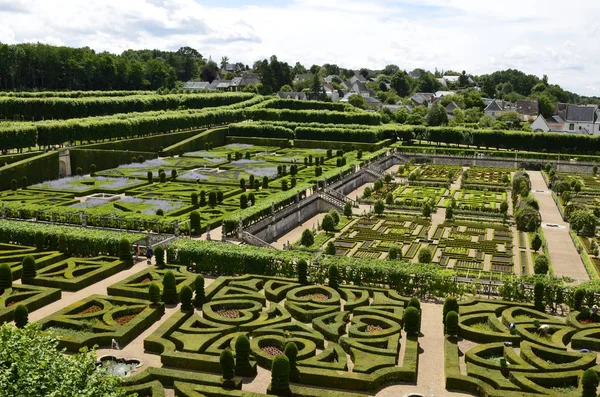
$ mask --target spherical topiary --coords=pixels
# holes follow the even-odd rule
[[[45,237],[41,231],[39,231],[35,233],[34,237],[36,248],[39,251],[43,250],[45,246]]]
[[[13,280],[12,275],[12,271],[9,265],[5,263],[1,263],[3,264],[0,264],[0,288],[3,289],[7,289],[12,287],[12,282]]]
[[[165,264],[164,249],[162,246],[157,246],[154,252],[154,253],[156,260],[156,266],[161,269],[164,268]]]
[[[290,367],[290,380],[296,382],[299,380],[299,372],[296,365],[298,350],[297,345],[293,342],[287,342],[284,349],[284,355],[288,358]]]
[[[289,359],[284,355],[278,355],[273,359],[272,364],[271,373],[272,371],[272,378],[270,388],[270,393],[277,395],[288,395],[291,393],[289,385],[290,377],[290,366]]]
[[[130,242],[126,239],[124,238],[120,240],[119,251],[119,256],[121,260],[129,264],[132,264],[132,250]]]
[[[161,294],[160,288],[158,284],[159,283],[153,282],[149,285],[149,300],[153,303],[158,303],[160,302]]]
[[[195,281],[195,294],[194,305],[197,307],[201,307],[205,302],[205,298],[204,277],[201,275],[197,275]]]
[[[22,275],[21,279],[24,284],[30,284],[37,274],[36,269],[36,262],[33,256],[28,255],[23,258],[22,264]]]
[[[432,254],[430,249],[428,248],[422,248],[419,250],[418,257],[418,262],[422,264],[426,264],[431,263],[432,259]]]
[[[192,300],[193,294],[192,288],[186,285],[182,287],[180,292],[181,310],[184,311],[189,311],[193,310]]]
[[[457,299],[454,297],[447,297],[445,301],[443,307],[443,323],[445,324],[447,314],[451,311],[453,311],[457,313],[459,312],[459,307]]]
[[[415,297],[411,297],[407,305],[407,307],[414,307],[420,312],[421,310],[420,301]]]
[[[588,369],[584,371],[581,379],[582,391],[582,397],[595,397],[597,394],[597,388],[599,383],[599,379],[597,373],[592,369]]]
[[[225,349],[221,352],[220,359],[220,363],[222,375],[223,383],[223,387],[230,388],[234,386],[233,380],[235,375],[235,365],[233,353],[229,349]]]
[[[59,236],[58,243],[58,248],[61,253],[67,253],[68,249],[68,240],[65,234],[63,233],[62,232]]]
[[[199,212],[197,211],[192,211],[190,214],[190,226],[191,234],[194,235],[199,235],[201,232],[201,217]]]
[[[81,167],[77,167],[76,169],[76,173],[78,176],[82,176],[83,174],[83,169]]]
[[[14,321],[17,328],[23,328],[28,322],[28,310],[25,305],[20,304],[15,308],[14,317]]]
[[[458,316],[457,312],[453,311],[451,311],[447,313],[445,321],[446,323],[446,332],[448,335],[455,336],[458,334]]]
[[[398,260],[402,259],[402,251],[400,247],[393,245],[395,246],[390,247],[388,254],[388,259],[393,260]]]
[[[410,306],[404,312],[404,328],[408,335],[417,336],[420,330],[420,314],[418,310],[414,307]]]
[[[298,279],[299,283],[304,285],[308,283],[307,274],[308,265],[305,259],[300,259],[297,264],[298,268]]]
[[[339,287],[339,283],[340,279],[339,271],[336,265],[334,264],[333,264],[329,266],[328,273],[328,283],[330,288],[336,289]]]
[[[165,273],[163,280],[163,295],[162,297],[164,302],[168,304],[178,304],[178,295],[176,285],[176,280],[174,274],[170,270]]]
[[[252,376],[256,374],[256,367],[253,367],[250,362],[250,341],[245,334],[241,334],[236,338],[235,345],[235,375],[240,376]]]

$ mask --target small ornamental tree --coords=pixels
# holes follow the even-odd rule
[[[451,311],[446,314],[445,323],[446,321],[446,332],[448,335],[455,336],[458,334],[459,327],[458,326],[458,322],[459,318],[457,312],[453,311]]]
[[[307,274],[308,270],[308,265],[305,259],[300,259],[297,264],[298,270],[298,280],[300,284],[304,285],[308,284]]]
[[[290,380],[296,382],[299,380],[299,372],[296,365],[297,357],[298,353],[298,349],[297,345],[293,342],[287,342],[284,349],[284,355],[288,358],[290,367]]]
[[[132,260],[132,248],[130,243],[127,239],[123,238],[120,242],[119,249],[119,258],[124,262],[130,265],[132,265],[133,261]]]
[[[443,323],[445,324],[447,314],[452,311],[456,312],[457,314],[459,311],[459,307],[457,299],[454,297],[449,297],[445,299],[443,307]]]
[[[198,194],[194,192],[194,193],[191,194],[191,203],[194,208],[197,208],[199,203],[198,200]]]
[[[149,286],[149,300],[153,303],[155,304],[160,302],[161,296],[161,292],[158,283],[154,282],[152,282]]]
[[[201,221],[200,223],[201,218],[200,213],[197,211],[192,211],[190,214],[190,230],[192,235],[199,235],[201,232]]]
[[[407,307],[414,307],[418,310],[421,311],[421,307],[419,299],[415,297],[411,297],[408,302]]]
[[[82,176],[83,175],[83,171],[82,167],[77,167],[76,169],[76,173],[78,176]]]
[[[207,202],[206,197],[206,192],[203,190],[201,190],[200,193],[200,199],[199,206],[202,207],[206,206]]]
[[[239,181],[240,189],[241,187],[242,191],[246,191],[246,182],[244,178],[241,178]]]
[[[159,174],[159,179],[160,183],[166,183],[166,175],[164,171]]]
[[[248,196],[248,205],[255,205],[256,203],[256,198],[254,193],[249,193]]]
[[[410,336],[417,336],[420,330],[420,313],[416,308],[411,306],[407,308],[404,312],[404,326],[406,333]]]
[[[196,276],[195,281],[195,290],[194,305],[199,308],[205,303],[205,284],[204,277],[200,274]]]
[[[250,341],[245,334],[240,334],[235,341],[235,376],[252,376],[256,374],[256,367],[253,367],[250,362],[250,352],[251,348]]]
[[[288,189],[288,184],[287,180],[282,180],[281,183],[281,187],[282,191],[287,191]]]
[[[321,226],[327,232],[334,232],[335,230],[335,223],[331,215],[329,214],[328,214],[324,216]]]
[[[333,242],[329,241],[326,246],[325,253],[328,255],[335,255],[337,251],[337,250]]]
[[[426,264],[431,263],[432,259],[432,254],[430,249],[428,248],[422,248],[419,250],[418,257],[418,262],[422,264]]]
[[[240,197],[240,208],[242,209],[246,209],[248,206],[248,197],[246,194],[242,194]]]
[[[267,189],[269,186],[269,178],[266,176],[264,176],[262,182],[262,187],[263,189]]]
[[[275,357],[272,362],[272,366],[271,370],[272,374],[272,378],[270,388],[270,393],[277,395],[290,395],[291,393],[289,384],[290,378],[290,365],[289,360],[286,355],[281,354]]]
[[[12,179],[11,182],[11,189],[12,191],[16,191],[18,187],[17,182],[17,180],[16,179]]]
[[[181,310],[182,311],[192,311],[193,307],[192,302],[193,292],[190,286],[186,285],[181,288],[180,294]]]
[[[454,212],[453,207],[450,206],[446,208],[446,210],[445,219],[450,221],[451,220],[453,219],[453,214],[454,216],[453,210]]]
[[[328,270],[328,286],[334,289],[338,289],[339,287],[340,278],[339,271],[336,265],[335,264],[331,264]]]
[[[12,271],[9,265],[5,263],[1,263],[0,266],[0,289],[7,289],[12,288]]]
[[[500,209],[501,213],[507,213],[508,209],[508,203],[507,201],[503,201],[500,205]]]
[[[35,243],[37,251],[41,251],[44,249],[45,245],[45,238],[42,232],[40,231],[39,231],[35,233],[34,238]]]
[[[214,208],[217,204],[217,193],[213,191],[208,193],[208,202],[210,207]]]
[[[255,179],[254,175],[251,174],[249,177],[249,179],[248,183],[250,187],[250,189],[252,189],[254,185]]]
[[[336,226],[339,224],[340,218],[339,213],[334,209],[333,209],[329,211],[329,216],[330,214],[334,222],[335,227]]]
[[[537,274],[544,275],[548,273],[549,269],[549,263],[547,257],[544,255],[540,255],[536,257],[534,265],[534,273]]]
[[[91,164],[89,168],[90,176],[95,176],[96,170],[96,166],[95,164]]]
[[[22,275],[21,279],[24,284],[30,284],[35,278],[37,274],[36,269],[36,262],[33,256],[28,255],[23,258],[22,264]]]
[[[152,171],[148,171],[147,174],[147,179],[148,183],[153,183],[153,175]]]
[[[392,193],[387,193],[386,197],[385,202],[387,205],[392,205],[394,203],[394,199]]]
[[[58,248],[61,253],[67,253],[68,249],[68,240],[65,234],[63,233],[62,232],[59,236],[58,244]]]
[[[576,288],[573,294],[573,309],[577,311],[581,311],[582,310],[583,300],[585,295],[585,291],[580,288]]]
[[[23,176],[21,180],[22,181],[21,185],[23,189],[27,188],[28,184],[28,180],[27,176]]]
[[[393,245],[395,246],[390,247],[388,255],[388,259],[393,260],[398,260],[402,259],[402,252],[400,247]]]
[[[161,246],[157,246],[154,252],[154,253],[156,260],[156,265],[159,269],[163,269],[165,266],[164,248]]]
[[[597,389],[599,382],[599,378],[595,370],[591,369],[585,370],[583,374],[581,379],[582,393],[582,397],[596,397],[597,393]]]
[[[374,205],[374,211],[377,215],[381,215],[383,214],[385,209],[385,205],[383,201],[378,199]]]
[[[235,373],[235,366],[234,357],[232,351],[228,349],[223,349],[220,355],[220,365],[222,374],[223,386],[225,388],[233,388],[235,385],[234,379]]]
[[[535,251],[537,252],[541,247],[542,245],[542,241],[540,236],[536,233],[531,242],[531,248]]]
[[[344,206],[344,211],[343,209],[344,214],[347,218],[351,218],[353,214],[352,206],[351,202],[347,201]]]
[[[217,190],[217,201],[220,205],[222,203],[224,199],[224,195],[223,191],[219,190],[218,192]]]
[[[302,232],[301,243],[303,246],[308,247],[312,246],[314,243],[314,236],[311,230],[307,229],[306,229]]]
[[[544,284],[539,281],[534,283],[534,306],[536,310],[544,312],[545,311],[544,296],[544,289],[545,291]]]
[[[28,320],[28,310],[26,306],[21,304],[19,304],[15,309],[13,316],[13,319],[17,328],[21,329],[25,327],[26,324],[27,326]]]
[[[422,216],[426,218],[430,218],[432,213],[432,209],[429,203],[428,202],[424,202],[422,206]]]
[[[175,276],[172,271],[168,270],[165,274],[163,278],[163,293],[162,298],[165,303],[170,304],[178,304],[178,296]]]

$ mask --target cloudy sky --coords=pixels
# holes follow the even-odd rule
[[[0,0],[0,43],[42,42],[57,45],[84,46],[118,53],[127,49],[157,48],[174,50],[189,45],[218,61],[225,54],[231,61],[249,64],[273,54],[293,65],[298,60],[305,65],[331,63],[350,68],[366,67],[375,69],[393,63],[407,70],[417,67],[445,70],[450,69],[478,74],[514,67],[537,75],[548,74],[550,82],[583,95],[600,95],[600,2],[593,0],[506,0],[495,2],[475,0],[126,0]]]

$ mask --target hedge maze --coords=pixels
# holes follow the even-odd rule
[[[589,311],[583,312],[573,311],[566,317],[558,317],[534,309],[532,305],[501,301],[471,300],[460,302],[459,338],[446,335],[445,351],[446,389],[457,390],[484,396],[498,396],[502,395],[519,396],[532,394],[551,395],[580,393],[580,380],[583,370],[591,368],[597,371],[597,353],[600,349],[600,324],[597,318],[591,320]],[[540,326],[548,328],[546,332],[537,332]],[[509,328],[514,324],[514,329]]]
[[[161,290],[163,289],[163,279],[166,272],[170,271],[174,274],[176,283],[177,291],[180,291],[183,286],[193,286],[194,281],[196,274],[188,271],[185,266],[177,266],[167,265],[163,270],[155,266],[151,266],[115,284],[108,286],[107,290],[109,295],[116,296],[120,296],[128,298],[143,299],[149,299],[149,295],[148,288],[151,283],[157,283]]]
[[[341,286],[338,290],[320,285],[303,286],[290,279],[249,276],[223,277],[216,280],[207,291],[207,302],[202,307],[202,311],[178,312],[162,324],[156,332],[144,341],[145,350],[160,354],[163,365],[207,372],[219,372],[219,355],[223,349],[235,350],[235,339],[241,334],[250,336],[251,368],[257,365],[270,370],[274,356],[283,353],[286,342],[294,342],[297,346],[298,383],[315,386],[323,386],[354,391],[372,391],[388,383],[415,382],[418,363],[418,337],[402,334],[404,310],[409,301],[389,290],[373,290],[352,286]],[[404,357],[399,357],[401,343],[406,344]]]

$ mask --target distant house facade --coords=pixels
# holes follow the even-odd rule
[[[487,106],[484,110],[484,114],[491,117],[495,119],[496,118],[500,115],[500,113],[504,112],[504,105],[503,101],[500,102],[494,99]]]
[[[428,106],[434,102],[435,100],[435,94],[433,93],[416,93],[410,98],[414,105],[417,106],[421,105]]]
[[[240,77],[236,77],[231,80],[224,80],[216,79],[211,82],[195,81],[189,81],[184,84],[183,89],[188,90],[230,91],[236,92],[243,91],[248,86],[258,84],[260,80],[258,73],[243,73]]]
[[[564,121],[564,131],[570,133],[582,133],[592,135],[596,135],[600,134],[600,112],[597,105],[591,105],[583,106],[559,103],[557,106],[557,113]]]

